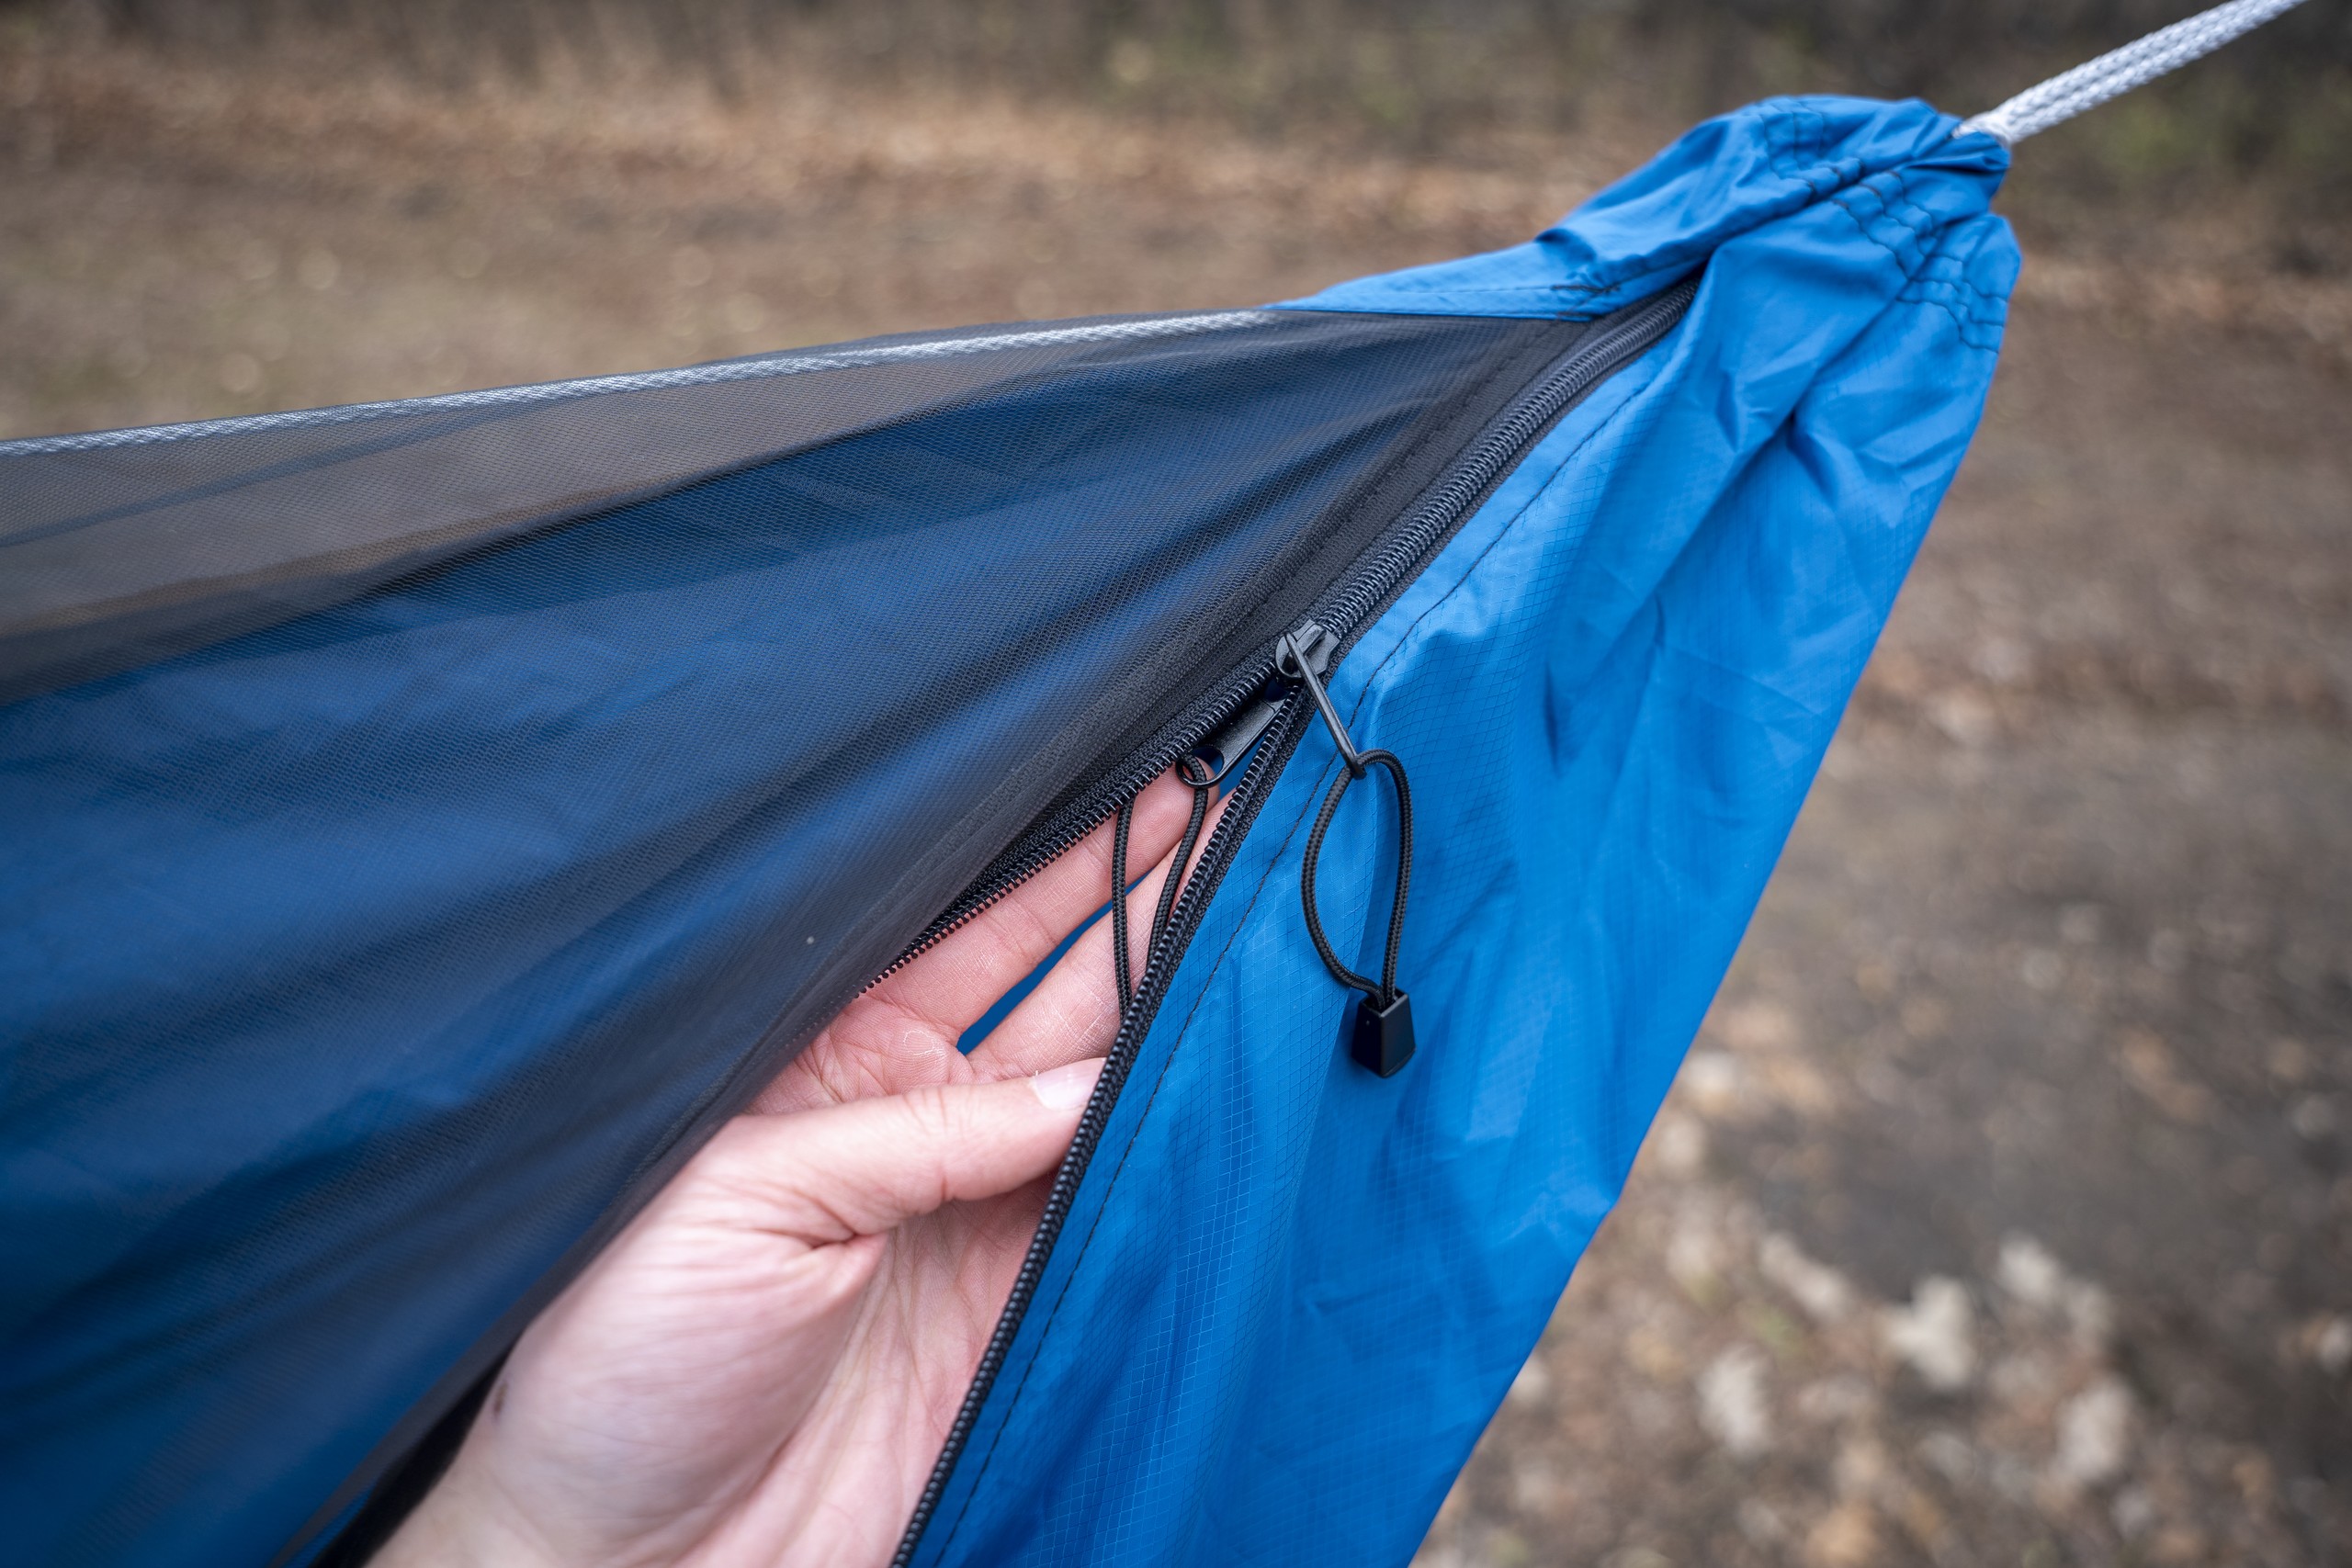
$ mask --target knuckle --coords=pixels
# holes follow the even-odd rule
[[[901,1100],[913,1134],[928,1145],[950,1140],[962,1131],[967,1121],[961,1105],[967,1097],[952,1094],[945,1086],[929,1086],[907,1093]]]

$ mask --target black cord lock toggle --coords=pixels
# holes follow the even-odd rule
[[[1351,1059],[1383,1078],[1393,1076],[1410,1060],[1416,1047],[1408,996],[1396,985],[1396,971],[1410,878],[1413,819],[1409,785],[1402,761],[1385,750],[1358,750],[1322,682],[1338,640],[1324,628],[1310,621],[1277,641],[1275,665],[1278,676],[1305,687],[1333,738],[1344,767],[1329,792],[1306,843],[1301,872],[1302,906],[1310,936],[1328,970],[1344,986],[1363,993],[1354,1004],[1348,1032]],[[1382,973],[1378,981],[1354,972],[1342,964],[1325,933],[1317,906],[1316,879],[1324,840],[1348,787],[1375,767],[1390,774],[1396,787],[1399,811],[1398,862]]]

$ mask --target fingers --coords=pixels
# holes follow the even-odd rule
[[[975,1084],[944,1085],[790,1115],[740,1117],[714,1141],[700,1177],[730,1197],[729,1210],[759,1227],[820,1246],[880,1234],[953,1201],[990,1198],[1013,1190],[1052,1171],[1066,1152],[1100,1070],[1100,1062],[1085,1060],[1043,1075]]]
[[[901,971],[878,984],[864,998],[927,1021],[953,1038],[975,1022],[1109,897],[1113,824],[1106,821],[1054,862]],[[1170,773],[1157,779],[1137,797],[1129,848],[1129,875],[1166,855],[1175,844],[1189,816],[1192,792]]]
[[[971,1065],[984,1078],[1032,1074],[1108,1053],[1116,1033],[1120,1012],[1111,953],[1112,924],[1105,919],[1090,929],[1035,989],[972,1054]],[[1141,979],[1150,921],[1171,865],[1164,859],[1129,897],[1131,963],[1137,982]],[[1227,802],[1222,797],[1212,805],[1193,852],[1194,863],[1213,834]]]

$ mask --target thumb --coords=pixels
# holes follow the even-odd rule
[[[740,1117],[714,1144],[712,1175],[725,1188],[759,1204],[758,1225],[819,1246],[882,1233],[955,1201],[987,1199],[1015,1190],[1052,1171],[1068,1149],[1103,1063],[1091,1058],[1037,1075],[987,1083],[937,1086],[807,1111]]]

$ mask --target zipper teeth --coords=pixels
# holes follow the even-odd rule
[[[1144,970],[1048,1199],[1007,1301],[891,1562],[891,1568],[910,1564],[1023,1322],[1140,1045],[1154,1021],[1164,990],[1266,788],[1298,741],[1297,705],[1288,700],[1262,738],[1180,895],[1162,941],[1146,955]],[[1539,433],[1591,387],[1665,334],[1687,309],[1700,284],[1695,277],[1664,292],[1586,344],[1490,428],[1385,543],[1312,617],[1336,634],[1335,664],[1369,616],[1396,592],[1430,547],[1445,537]],[[1084,798],[1114,804],[1077,812],[983,890],[952,910],[883,975],[893,974],[1021,884],[1107,818],[1118,799],[1139,791],[1189,747],[1214,731],[1265,684],[1273,669],[1271,653],[1242,667],[1216,703],[1150,751],[1106,797],[1099,787]]]
[[[1118,801],[1138,794],[1193,745],[1215,732],[1239,711],[1264,684],[1272,671],[1271,660],[1256,661],[1229,680],[1227,691],[1192,721],[1182,725],[1105,790],[1100,784],[1082,799],[1085,807],[1057,825],[982,890],[961,898],[936,923],[868,984],[876,984],[902,969],[1027,881],[1106,820],[1116,810]]]
[[[1099,1082],[1053,1183],[1040,1221],[961,1406],[892,1561],[892,1568],[910,1564],[1021,1326],[1098,1145],[1173,973],[1253,816],[1259,800],[1296,739],[1295,706],[1287,700],[1228,799],[1226,809],[1183,885],[1160,942],[1148,952],[1132,1005],[1126,1010]]]
[[[1693,278],[1671,288],[1592,340],[1561,366],[1483,435],[1433,493],[1423,499],[1408,525],[1391,536],[1370,563],[1311,616],[1338,637],[1335,663],[1370,613],[1383,604],[1436,540],[1445,536],[1537,433],[1577,397],[1672,325],[1694,297],[1699,283]],[[1152,750],[1105,795],[1099,786],[1086,797],[1091,806],[1055,828],[1002,874],[956,905],[877,976],[874,984],[897,973],[1032,877],[1109,818],[1119,800],[1139,792],[1185,751],[1236,714],[1272,674],[1271,656],[1244,665],[1210,708]]]
[[[1527,443],[1591,387],[1671,327],[1695,296],[1699,281],[1693,277],[1668,290],[1591,339],[1483,434],[1439,487],[1418,506],[1412,520],[1380,547],[1375,558],[1340,591],[1327,611],[1314,617],[1340,636],[1341,647],[1333,656],[1334,664],[1363,618],[1388,597],[1431,544],[1449,532],[1468,508],[1522,452]]]

